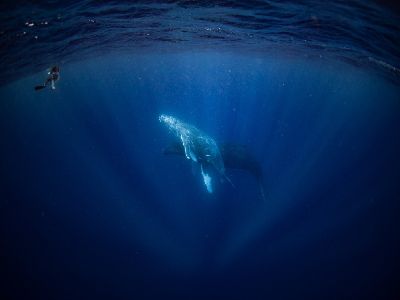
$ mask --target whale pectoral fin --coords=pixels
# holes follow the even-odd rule
[[[184,148],[185,157],[190,160],[190,159],[195,162],[197,162],[197,158],[194,152],[193,151],[191,143],[188,139],[189,138],[185,137],[181,134],[180,138],[182,143],[183,148]]]
[[[212,179],[210,175],[204,170],[206,168],[203,168],[203,164],[201,164],[201,171],[203,178],[204,183],[206,186],[208,192],[211,193],[213,192],[212,185],[211,179],[212,181]]]

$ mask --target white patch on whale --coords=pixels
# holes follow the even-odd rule
[[[211,179],[212,181],[212,179],[210,175],[204,172],[203,167],[201,164],[201,171],[203,178],[204,183],[206,186],[208,192],[211,193],[213,192],[212,185]]]
[[[213,167],[221,176],[226,177],[225,172],[224,163],[218,146],[214,139],[213,139],[192,125],[185,123],[174,117],[162,114],[159,118],[160,122],[164,123],[180,140],[184,149],[185,157],[188,159],[200,164],[204,183],[209,193],[213,193],[212,178],[206,170],[210,167]]]

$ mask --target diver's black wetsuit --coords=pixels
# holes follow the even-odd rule
[[[43,85],[35,86],[35,90],[37,91],[45,88],[46,86],[51,85],[52,89],[55,89],[55,85],[54,84],[59,78],[60,71],[58,66],[53,66],[50,71],[48,76],[44,84]]]

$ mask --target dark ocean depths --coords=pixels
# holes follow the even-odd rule
[[[0,299],[399,299],[400,237],[400,16],[395,4],[363,1],[13,1],[0,3],[0,176]],[[217,141],[246,147],[262,168],[265,199],[260,196],[257,180],[246,171],[226,169],[226,174],[233,184],[216,176],[214,193],[207,193],[198,167],[183,157],[163,155],[163,150],[177,140],[159,120],[160,114],[168,114],[197,127]],[[47,69],[55,64],[60,66],[60,77],[55,89],[33,90],[47,78]]]

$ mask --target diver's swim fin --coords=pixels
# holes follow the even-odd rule
[[[35,92],[36,91],[43,89],[47,86],[45,85],[38,85],[40,86],[35,86],[34,90],[35,88]]]

